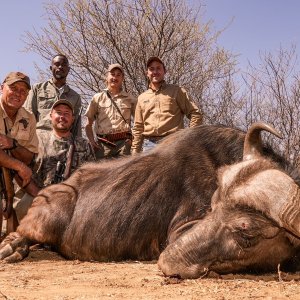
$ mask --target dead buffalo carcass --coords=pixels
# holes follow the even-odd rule
[[[151,151],[131,158],[88,164],[82,167],[63,183],[47,187],[38,194],[28,212],[15,233],[10,234],[1,244],[0,258],[10,262],[22,259],[28,254],[28,248],[31,243],[43,243],[54,246],[66,258],[92,261],[150,260],[159,258],[158,263],[163,273],[170,276],[176,275],[185,278],[196,278],[210,270],[221,273],[255,270],[269,270],[276,269],[278,264],[289,260],[298,253],[300,230],[299,187],[285,169],[286,165],[282,159],[271,151],[261,148],[260,133],[262,129],[277,134],[274,129],[263,123],[259,123],[252,126],[245,139],[245,133],[238,130],[219,126],[204,126],[184,130],[171,136]],[[273,160],[261,157],[263,151]]]

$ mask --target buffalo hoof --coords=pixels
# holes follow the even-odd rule
[[[1,242],[0,247],[0,260],[1,260],[8,263],[12,263],[17,262],[23,260],[27,255],[28,257],[29,249],[29,243],[27,239],[21,236],[16,232],[12,232]]]

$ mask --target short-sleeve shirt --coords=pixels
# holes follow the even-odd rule
[[[130,131],[131,117],[133,118],[137,99],[132,96],[124,91],[122,91],[118,94],[114,96],[110,99],[107,94],[107,89],[101,92],[94,95],[86,111],[85,116],[90,119],[95,120],[95,130],[96,134],[107,134],[121,132],[126,132]],[[115,106],[112,102],[113,101],[119,108],[121,115]],[[123,117],[125,118],[126,122],[124,121]],[[121,113],[123,116],[122,118]]]
[[[40,187],[44,187],[52,183],[52,181],[54,178],[58,161],[65,163],[68,150],[71,144],[71,136],[68,138],[61,138],[55,135],[53,131],[38,130],[37,132],[39,140],[39,151],[34,168],[34,176],[37,182]],[[87,140],[81,137],[76,136],[74,143],[74,154],[71,166],[71,173],[75,171],[82,164],[87,161],[91,161],[95,159],[92,151]]]
[[[37,129],[48,130],[52,130],[52,125],[51,121],[50,114],[51,109],[54,102],[60,99],[65,99],[72,103],[74,110],[75,117],[79,116],[79,112],[81,107],[81,99],[80,95],[66,84],[63,88],[59,89],[55,86],[52,79],[48,80],[48,81],[36,84],[31,89],[24,105],[25,108],[30,111],[35,115],[37,123]],[[81,121],[78,127],[80,131],[79,131],[77,135],[81,136]]]
[[[8,116],[2,105],[2,99],[0,99],[0,133],[8,136],[8,137],[16,139],[19,144],[25,148],[33,153],[38,153],[38,140],[36,132],[36,123],[34,115],[26,110],[26,109],[22,107],[18,110],[14,124]]]

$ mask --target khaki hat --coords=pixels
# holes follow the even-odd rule
[[[109,65],[108,70],[107,68],[107,72],[111,72],[111,71],[116,68],[119,69],[124,75],[124,72],[123,67],[119,64],[115,63],[117,64],[113,64]]]
[[[153,56],[151,57],[147,60],[146,67],[148,68],[150,64],[154,61],[161,63],[165,69],[165,66],[163,62],[159,57]]]
[[[31,89],[30,80],[28,76],[20,72],[10,72],[5,78],[3,82],[3,83],[10,85],[16,82],[25,82],[29,89]]]
[[[55,102],[54,103],[52,106],[51,111],[57,106],[61,104],[67,105],[71,109],[73,114],[74,114],[74,108],[72,104],[72,103],[65,99],[60,99]]]

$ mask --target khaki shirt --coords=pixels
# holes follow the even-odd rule
[[[25,108],[30,111],[35,115],[37,122],[37,129],[50,130],[52,129],[50,114],[51,109],[54,102],[60,99],[65,99],[73,104],[76,118],[79,114],[81,106],[81,99],[79,94],[72,89],[66,84],[62,89],[58,89],[54,84],[52,79],[48,80],[48,81],[36,84],[31,89],[24,105]],[[81,122],[79,119],[78,130],[77,135],[81,136]]]
[[[13,123],[11,119],[7,115],[2,105],[2,99],[0,99],[1,103],[0,104],[0,133],[8,136],[8,137],[16,139],[19,144],[25,148],[33,153],[38,153],[38,140],[36,132],[36,123],[34,115],[26,110],[26,109],[22,107],[18,110],[15,122]],[[7,134],[5,133],[7,128]],[[6,129],[4,128],[6,124]]]
[[[37,132],[39,141],[39,153],[36,159],[36,163],[34,167],[34,177],[36,181],[40,187],[44,187],[50,184],[54,178],[56,170],[57,162],[60,161],[64,163],[66,162],[66,155],[71,144],[71,137],[67,138],[61,138],[56,136],[53,131],[38,130]],[[74,143],[75,147],[71,168],[71,173],[77,169],[80,165],[87,161],[95,160],[95,158],[87,140],[81,137],[76,136]]]
[[[133,118],[137,99],[131,95],[123,91],[121,91],[118,95],[112,96],[112,100],[107,96],[106,90],[103,91],[94,95],[86,111],[85,116],[90,119],[95,120],[95,130],[96,134],[107,134],[121,132],[125,132],[130,131],[131,117]],[[124,120],[113,103],[112,101],[118,106],[121,112],[127,123],[126,124]]]
[[[163,83],[158,91],[153,90],[150,88],[139,96],[135,113],[135,120],[133,130],[134,139],[132,145],[133,152],[140,152],[142,149],[143,139],[149,137],[162,137],[184,128],[184,115],[190,120],[190,128],[202,124],[202,115],[195,103],[190,100],[187,94],[186,90],[176,85]]]

